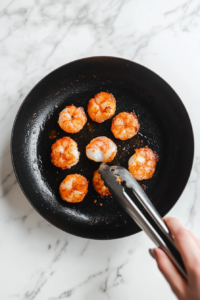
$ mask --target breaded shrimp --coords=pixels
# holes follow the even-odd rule
[[[139,130],[140,125],[136,116],[134,113],[121,112],[116,116],[113,118],[112,123],[111,130],[114,136],[119,139],[122,140],[126,140],[131,138],[135,135],[136,135]]]
[[[116,101],[112,94],[111,94],[104,92],[100,92],[91,99],[89,100],[88,107],[88,113],[91,119],[96,122],[101,123],[106,120],[113,116],[115,112],[116,108]]]
[[[108,188],[104,185],[104,182],[101,178],[101,173],[100,175],[99,170],[96,170],[93,175],[93,184],[94,188],[99,195],[104,196],[108,196],[112,194],[110,193]]]
[[[73,203],[75,203],[83,201],[83,200],[86,195],[88,191],[88,183],[87,179],[83,176],[78,174],[67,175],[66,177],[62,182],[60,185],[59,191],[62,199],[65,201]]]
[[[78,152],[78,149],[77,144],[74,140],[69,137],[63,137],[55,142],[52,146],[51,149],[52,149],[51,158],[52,163],[57,167],[58,167],[64,170],[64,169],[68,169],[77,164],[79,160],[80,152]]]
[[[63,130],[68,133],[76,133],[80,131],[86,123],[87,122],[87,118],[83,108],[81,107],[76,108],[74,105],[69,105],[71,106],[66,106],[65,109],[60,112],[59,117],[58,123]]]
[[[155,171],[157,160],[158,162],[158,158],[157,156],[150,148],[146,147],[145,148],[141,148],[135,151],[137,152],[132,156],[131,157],[128,162],[129,170],[132,175],[135,179],[140,181],[141,180],[153,178],[152,177]]]
[[[113,160],[117,152],[117,147],[115,143],[110,139],[104,136],[103,136],[93,139],[86,147],[86,154],[88,158],[94,161],[99,162],[109,162]]]

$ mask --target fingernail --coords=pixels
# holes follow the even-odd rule
[[[155,259],[155,255],[153,249],[149,249],[149,254],[150,252],[151,257]]]

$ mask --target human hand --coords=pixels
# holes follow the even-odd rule
[[[159,248],[154,248],[151,252],[153,256],[156,260],[158,267],[161,272],[170,285],[172,290],[179,300],[200,300],[200,240],[191,232],[185,229],[181,223],[177,219],[168,217],[164,219],[164,220],[168,227],[175,244],[181,255],[187,271],[188,277],[187,283],[182,277],[164,251]]]

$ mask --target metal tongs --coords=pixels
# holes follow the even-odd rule
[[[185,267],[180,254],[175,245],[170,235],[168,228],[144,191],[139,184],[128,171],[124,168],[120,166],[109,166],[105,164],[101,164],[99,171],[103,180],[105,184],[109,189],[114,198],[115,198],[122,207],[132,218],[137,224],[152,240],[156,245],[158,247],[165,251],[165,252],[177,268],[183,277],[187,280],[187,275]],[[119,180],[119,177],[123,182],[127,188],[131,189],[136,199],[132,200],[125,190],[122,184]],[[137,202],[142,204],[138,206]],[[142,206],[142,210],[140,207]]]

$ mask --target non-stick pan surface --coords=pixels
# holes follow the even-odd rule
[[[102,198],[95,192],[92,183],[93,172],[98,168],[100,164],[88,160],[85,154],[85,148],[92,138],[99,136],[106,136],[112,139],[118,146],[118,153],[112,164],[127,167],[129,157],[134,154],[134,150],[141,147],[148,146],[158,154],[159,158],[155,174],[152,179],[140,182],[146,186],[146,192],[159,212],[163,216],[170,210],[180,196],[187,182],[192,166],[194,146],[192,127],[186,110],[180,99],[170,86],[157,75],[143,66],[127,60],[111,57],[93,57],[76,61],[65,65],[55,70],[40,81],[26,97],[19,110],[13,128],[11,145],[13,166],[20,185],[27,198],[36,210],[48,221],[62,230],[78,236],[96,239],[110,239],[124,237],[135,233],[140,230],[134,222],[118,205],[112,197]],[[77,134],[67,134],[59,126],[57,122],[59,112],[68,105],[82,106],[87,112],[87,104],[90,98],[102,91],[112,93],[116,99],[117,105],[116,114],[123,111],[136,112],[140,125],[139,133],[131,139],[126,141],[115,139],[110,129],[112,119],[106,121],[101,124],[95,123],[88,117],[87,125]],[[64,171],[54,166],[50,161],[51,146],[56,140],[65,136],[70,136],[78,143],[78,147],[81,154],[79,163],[70,169]],[[61,200],[59,193],[59,186],[66,175],[77,173],[85,176],[89,181],[89,191],[83,202],[75,204],[67,203]]]

